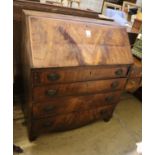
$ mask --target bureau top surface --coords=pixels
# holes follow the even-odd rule
[[[127,33],[125,28],[120,26],[115,23],[107,21],[72,16],[41,12],[24,10],[23,12],[24,34],[24,48],[29,56],[30,61],[29,61],[32,68],[62,67],[83,66],[111,65],[124,64],[132,64],[133,60],[131,52]]]

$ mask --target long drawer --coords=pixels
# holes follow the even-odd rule
[[[75,67],[77,68],[72,67],[68,68],[46,69],[35,69],[35,71],[33,71],[33,82],[34,86],[47,84],[58,83],[76,82],[80,81],[97,80],[107,78],[113,78],[126,77],[128,72],[128,66],[117,66],[112,67],[104,66],[106,67],[100,66],[95,67],[91,66],[93,67]]]
[[[65,114],[77,111],[82,111],[99,107],[107,106],[106,107],[115,105],[119,100],[121,93],[121,91],[116,91],[118,92],[109,93],[105,93],[90,95],[79,96],[65,97],[61,97],[51,100],[53,101],[47,102],[42,102],[34,104],[33,109],[33,117],[37,118],[53,116],[59,114]]]
[[[36,134],[36,132],[39,133],[53,131],[62,131],[77,128],[92,122],[96,120],[102,119],[112,114],[114,108],[113,107],[109,108],[101,107],[103,108],[98,108],[91,110],[84,111],[71,113],[67,114],[57,115],[57,116],[44,119],[43,119],[34,120],[32,123],[32,129]]]
[[[124,88],[126,82],[126,78],[121,78],[119,79],[101,80],[97,81],[93,81],[79,82],[67,84],[55,84],[48,86],[43,86],[35,87],[33,90],[33,97],[34,101],[46,101],[50,100],[54,97],[58,96],[79,95],[85,94],[98,93],[107,91],[120,90]]]

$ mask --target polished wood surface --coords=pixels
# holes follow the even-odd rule
[[[53,116],[61,114],[65,114],[78,111],[84,111],[89,109],[93,109],[97,107],[107,107],[115,105],[117,103],[118,103],[120,95],[121,95],[121,91],[117,91],[115,92],[105,93],[85,95],[81,96],[73,96],[69,98],[67,96],[59,98],[54,98],[50,100],[52,101],[46,102],[46,101],[35,103],[35,106],[33,106],[33,116],[38,119],[41,118]]]
[[[102,65],[106,64],[110,65],[119,64],[132,64],[133,60],[131,55],[129,41],[127,36],[126,29],[117,26],[113,26],[113,23],[108,23],[109,26],[107,27],[107,23],[104,23],[104,21],[93,20],[77,17],[68,16],[55,14],[35,12],[27,11],[23,11],[27,19],[25,20],[29,21],[27,26],[28,28],[28,33],[30,39],[32,52],[31,56],[32,60],[30,60],[32,67],[36,68],[55,67],[85,66],[94,65]]]
[[[104,66],[92,67],[79,67],[61,68],[35,69],[35,71],[33,71],[33,82],[34,86],[44,85],[48,84],[57,83],[64,83],[77,82],[94,80],[107,79],[111,78],[115,78],[126,77],[128,73],[129,67],[129,65],[125,66],[121,65],[116,65],[118,66],[113,66],[107,67],[109,66],[102,67]]]
[[[76,95],[86,94],[97,93],[109,91],[119,90],[123,89],[126,82],[126,78],[122,79],[107,80],[89,81],[66,84],[57,84],[49,86],[35,87],[33,90],[33,97],[34,101],[46,101],[51,99],[56,96]]]
[[[113,23],[92,19],[54,14],[31,11],[23,11],[23,52],[22,58],[23,66],[23,72],[25,88],[26,104],[25,108],[29,134],[29,139],[32,141],[41,133],[53,131],[61,131],[69,129],[73,129],[87,124],[96,120],[102,119],[107,122],[112,116],[114,110],[119,100],[121,92],[124,90],[133,60],[131,52],[127,33],[124,28]]]
[[[14,80],[16,87],[21,88],[21,86],[20,82],[22,79],[22,72],[21,67],[22,63],[20,58],[22,53],[21,47],[22,33],[22,10],[32,10],[48,12],[55,13],[70,15],[78,16],[82,17],[86,17],[90,18],[99,19],[98,14],[97,12],[77,9],[65,7],[62,7],[53,5],[43,4],[38,2],[32,1],[24,1],[14,0],[13,3],[13,30],[14,34],[13,39],[13,47],[14,65]],[[109,20],[107,19],[102,19],[105,20]],[[19,90],[22,91],[22,90],[23,89]]]
[[[55,117],[52,117],[44,119],[35,120],[33,126],[32,130],[35,135],[35,133],[37,134],[54,131],[61,131],[68,130],[80,127],[87,124],[94,122],[95,120],[99,120],[106,119],[112,116],[113,108],[100,107],[94,109],[83,111],[71,113],[59,115]],[[38,129],[40,130],[35,130]]]

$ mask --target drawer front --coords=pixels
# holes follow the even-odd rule
[[[45,101],[50,100],[54,97],[60,96],[79,95],[85,94],[98,93],[108,91],[120,90],[124,88],[126,82],[126,78],[120,78],[122,79],[117,79],[103,80],[95,81],[79,82],[67,84],[57,84],[49,86],[43,86],[35,87],[33,90],[33,97],[34,101]]]
[[[54,117],[47,118],[45,119],[33,120],[33,127],[32,125],[33,132],[44,133],[42,132],[57,131],[62,131],[77,128],[90,123],[96,120],[102,119],[106,117],[108,116],[106,115],[112,115],[112,113],[114,109],[114,107],[110,108],[98,108],[96,109],[79,112],[76,112],[62,115],[58,115]]]
[[[78,82],[79,81],[97,80],[107,78],[112,78],[125,77],[127,76],[128,68],[127,66],[121,67],[103,67],[99,66],[101,67],[84,67],[60,69],[45,69],[35,70],[33,73],[33,82],[35,86],[38,85],[57,83]]]
[[[78,111],[82,111],[99,107],[103,107],[104,106],[106,107],[115,105],[119,100],[121,92],[122,91],[116,91],[118,92],[109,93],[105,93],[90,95],[81,96],[67,97],[60,97],[49,102],[43,102],[37,103],[33,105],[33,117],[38,118],[52,116],[59,114],[65,114]]]

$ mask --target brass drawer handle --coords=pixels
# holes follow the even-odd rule
[[[113,102],[114,98],[113,96],[109,96],[105,98],[105,101],[110,104]]]
[[[52,123],[51,122],[47,122],[43,124],[43,127],[48,127],[52,126]]]
[[[56,108],[53,106],[48,106],[44,108],[45,113],[46,112],[50,112],[54,110]]]
[[[49,90],[48,90],[46,94],[47,94],[47,96],[51,97],[55,95],[56,95],[57,91],[55,90],[51,90],[53,89]]]
[[[116,81],[112,83],[111,86],[112,89],[116,89],[119,85],[119,83],[120,82]]]
[[[59,79],[60,77],[60,75],[59,74],[51,73],[52,74],[48,74],[47,77],[49,81],[54,81]]]
[[[115,71],[115,75],[118,76],[119,76],[123,75],[123,70],[121,69],[119,69]]]

